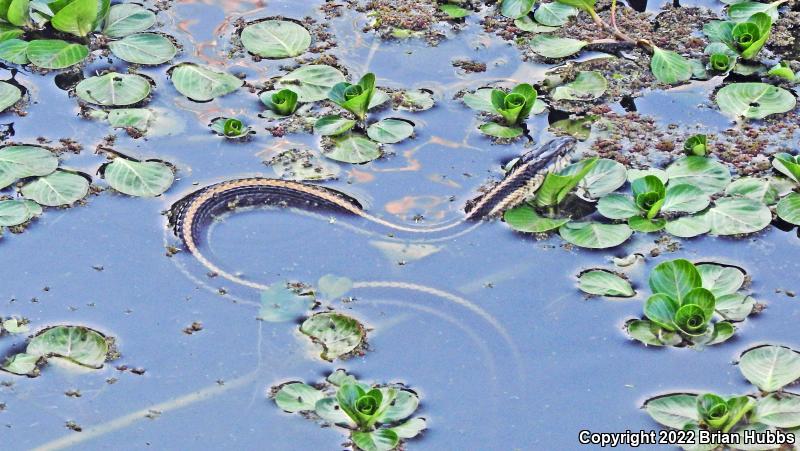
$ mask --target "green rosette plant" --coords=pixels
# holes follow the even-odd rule
[[[357,84],[351,84],[346,82],[342,82],[334,85],[328,95],[329,99],[344,109],[355,115],[359,120],[364,121],[375,90],[375,75],[372,73],[367,73],[359,80]]]
[[[789,179],[787,183],[789,187],[783,194],[784,195],[777,204],[775,208],[778,217],[789,224],[800,225],[800,193],[797,192],[800,190],[800,156],[796,156],[786,153],[777,153],[772,160],[772,165],[777,171],[785,176]]]
[[[508,93],[499,89],[494,89],[491,94],[491,101],[495,111],[503,117],[507,126],[514,126],[519,124],[529,116],[537,97],[537,92],[530,84],[524,83],[515,87]]]
[[[252,133],[251,127],[247,126],[240,120],[236,118],[228,118],[223,117],[214,119],[209,126],[213,131],[219,135],[229,139],[237,139],[246,137]]]
[[[704,134],[697,134],[688,138],[684,144],[684,152],[688,155],[705,156],[708,150],[707,145],[707,136]]]
[[[298,109],[298,94],[289,89],[283,89],[276,92],[266,92],[260,95],[260,99],[267,109],[279,116],[290,116]]]
[[[772,19],[765,13],[761,12],[752,15],[748,20],[735,25],[731,31],[731,36],[743,59],[753,60],[766,43],[770,35],[772,24]]]

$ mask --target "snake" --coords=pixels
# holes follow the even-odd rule
[[[224,270],[204,255],[200,248],[200,237],[203,230],[216,216],[233,208],[265,206],[291,207],[316,211],[331,211],[360,217],[393,231],[427,234],[446,231],[465,223],[476,223],[497,217],[507,210],[519,205],[532,196],[540,188],[548,174],[560,171],[571,162],[570,155],[577,141],[570,137],[558,137],[526,152],[513,163],[502,180],[487,191],[466,203],[462,217],[448,224],[432,227],[415,227],[394,223],[373,215],[366,210],[357,199],[343,192],[327,187],[298,181],[260,177],[243,178],[225,181],[207,186],[190,193],[174,203],[168,213],[170,224],[174,233],[184,245],[186,250],[210,272],[239,285],[260,290],[267,289],[268,285],[244,279]]]

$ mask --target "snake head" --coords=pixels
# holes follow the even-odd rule
[[[523,165],[530,167],[529,173],[547,173],[556,172],[562,169],[569,163],[569,155],[575,147],[577,140],[572,137],[558,137],[540,146],[531,150],[522,155],[519,160],[511,170]]]

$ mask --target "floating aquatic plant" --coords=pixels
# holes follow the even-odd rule
[[[491,89],[485,88],[464,96],[464,101],[470,108],[498,116],[498,120],[485,123],[479,126],[480,131],[485,134],[499,138],[516,138],[525,133],[522,126],[530,114],[536,114],[544,110],[544,104],[540,101],[537,105],[537,91],[530,84],[524,83],[516,86],[509,91],[495,88]]]
[[[209,126],[217,135],[230,139],[239,139],[248,136],[254,132],[251,127],[247,126],[240,120],[236,118],[231,118],[222,117],[213,119]]]
[[[298,104],[298,94],[293,91],[294,90],[284,88],[278,91],[272,92],[264,92],[259,97],[268,110],[279,116],[288,116],[292,114],[297,110]]]
[[[697,134],[690,137],[685,141],[684,146],[684,150],[687,155],[705,156],[708,150],[707,136],[704,134]]]
[[[36,333],[29,341],[25,352],[15,354],[7,358],[0,369],[14,374],[25,375],[32,377],[38,376],[42,365],[49,360],[56,359],[90,369],[99,369],[114,353],[114,340],[97,331],[83,326],[62,325],[44,329]]]
[[[416,393],[401,385],[375,385],[361,382],[340,369],[333,373],[321,384],[313,386],[300,382],[288,382],[271,388],[271,396],[278,407],[289,413],[314,414],[324,423],[335,425],[348,433],[355,449],[366,451],[387,451],[395,449],[406,440],[414,438],[427,427],[425,419],[417,417],[409,419],[419,405],[419,398]]]

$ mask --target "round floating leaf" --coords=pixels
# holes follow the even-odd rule
[[[44,330],[36,334],[29,343],[26,350],[28,354],[49,358],[58,357],[79,365],[97,369],[102,367],[107,357],[109,349],[105,336],[89,328],[78,326],[56,326]]]
[[[552,96],[553,100],[568,100],[581,101],[594,100],[602,96],[608,88],[608,83],[604,76],[599,72],[595,71],[583,71],[578,73],[577,77],[571,82],[561,86],[556,87]]]
[[[114,38],[119,38],[146,30],[155,24],[156,18],[155,14],[151,11],[137,4],[119,4],[111,6],[103,31],[103,35]]]
[[[367,109],[370,110],[379,106],[390,100],[389,95],[385,91],[375,88],[373,94],[369,101]]]
[[[114,55],[123,60],[131,63],[147,65],[157,65],[162,64],[172,59],[177,54],[177,49],[170,39],[162,35],[155,33],[140,33],[130,35],[118,41],[112,41],[108,45]]]
[[[152,110],[141,108],[123,108],[109,111],[106,119],[111,126],[115,128],[134,128],[140,131],[145,132],[154,117]]]
[[[687,424],[700,422],[697,406],[697,396],[692,394],[673,394],[650,399],[646,402],[644,407],[648,414],[657,422],[665,426],[679,430],[683,430]]]
[[[768,205],[776,203],[778,196],[778,191],[768,179],[763,179],[751,177],[742,177],[732,182],[725,190],[725,194],[732,197],[742,197],[751,199],[762,202]]]
[[[29,42],[18,39],[11,39],[0,42],[0,59],[7,61],[14,64],[27,64],[30,62],[27,55],[27,51],[29,44]]]
[[[30,62],[36,66],[47,69],[61,69],[66,68],[81,62],[88,56],[89,50],[87,46],[60,40],[33,40],[28,45],[26,49],[26,55]]]
[[[317,120],[314,126],[315,133],[324,136],[336,136],[344,133],[353,128],[356,124],[355,120],[344,118],[338,115],[326,115]]]
[[[782,395],[771,394],[763,398],[759,399],[752,414],[751,421],[781,428],[795,428],[800,426],[800,396],[793,394],[787,393]]]
[[[531,205],[523,205],[505,211],[504,216],[504,221],[513,229],[520,232],[537,233],[541,233],[556,229],[570,221],[570,218],[550,218],[539,215]]]
[[[323,349],[320,357],[325,360],[331,361],[351,352],[362,344],[366,336],[365,328],[357,320],[342,314],[327,312],[315,314],[303,322],[300,327],[300,331],[311,338],[314,342],[321,345]]]
[[[743,1],[732,4],[728,8],[728,15],[731,20],[737,22],[747,21],[749,19],[755,14],[760,13],[766,13],[773,21],[778,19],[778,5],[782,2],[762,3],[743,0]]]
[[[17,179],[34,176],[42,176],[47,175],[55,171],[58,166],[58,159],[55,155],[45,148],[34,146],[21,145],[19,146],[9,146],[0,148],[0,190],[15,182]]]
[[[753,233],[761,230],[768,226],[772,220],[772,215],[770,209],[762,203],[751,199],[741,198],[723,198],[716,201],[714,207],[709,210],[707,214],[711,228],[711,233],[718,235],[731,235]]]
[[[388,144],[397,143],[411,136],[414,131],[414,126],[407,121],[398,119],[384,119],[369,126],[367,130],[367,134],[371,139],[380,143],[386,143]]]
[[[342,425],[346,427],[354,428],[357,426],[353,421],[341,408],[338,403],[338,400],[334,397],[327,397],[319,400],[315,405],[314,412],[322,419],[333,424]],[[354,385],[357,381],[354,380],[346,382]],[[345,384],[333,384],[340,386]]]
[[[678,159],[667,167],[666,171],[670,185],[688,184],[700,189],[706,194],[710,195],[721,191],[729,184],[731,179],[730,172],[726,166],[716,161],[706,157],[698,156],[687,156]]]
[[[18,102],[22,98],[22,93],[20,89],[12,84],[0,81],[0,111],[4,111]]]
[[[606,218],[619,220],[626,219],[639,215],[643,213],[631,196],[620,194],[609,194],[599,199],[597,206],[598,212]]]
[[[481,88],[472,93],[465,94],[462,100],[468,107],[477,111],[494,113],[496,112],[491,100],[493,88]]]
[[[414,90],[404,91],[402,95],[402,103],[396,108],[400,110],[417,111],[424,111],[433,107],[435,103],[433,93],[427,90],[419,89],[421,90]]]
[[[341,297],[352,289],[353,283],[351,279],[344,277],[338,277],[328,273],[320,278],[317,285],[322,294],[328,299],[333,299]]]
[[[603,296],[626,297],[631,297],[635,295],[635,292],[628,281],[617,275],[611,272],[602,270],[592,270],[583,273],[579,277],[579,289],[586,293]]]
[[[704,209],[710,204],[710,198],[701,189],[691,185],[683,184],[670,184],[666,191],[666,195],[660,211],[667,212],[695,213]]]
[[[243,80],[236,77],[225,72],[219,72],[209,67],[192,63],[182,63],[173,67],[171,74],[171,80],[177,90],[183,95],[193,100],[202,102],[211,100],[217,97],[223,96],[235,91],[244,84]]]
[[[397,426],[390,428],[397,434],[399,438],[404,439],[409,439],[415,437],[427,427],[425,419],[421,418],[413,418]]]
[[[359,164],[368,162],[379,158],[382,154],[379,146],[374,142],[361,135],[351,135],[335,139],[333,149],[324,156],[334,160],[348,163]]]
[[[563,58],[575,54],[588,44],[588,42],[570,38],[561,38],[543,34],[539,34],[532,38],[530,42],[532,51],[537,54],[547,58]]]
[[[738,294],[727,294],[716,298],[715,310],[728,321],[742,321],[745,319],[752,313],[755,306],[755,301],[752,297]]]
[[[109,10],[109,0],[74,0],[67,2],[53,2],[49,5],[58,4],[58,9],[54,10],[55,14],[50,20],[51,25],[57,30],[72,34],[76,36],[83,37],[87,35],[95,29],[106,16]]]
[[[241,33],[241,41],[246,50],[253,54],[266,58],[277,59],[298,56],[305,52],[311,44],[311,36],[305,28],[294,22],[278,20],[266,20],[246,26]]]
[[[739,363],[739,368],[745,378],[764,392],[774,392],[800,378],[800,354],[786,347],[770,345],[764,345],[747,350],[741,356]]]
[[[39,370],[37,366],[41,358],[40,356],[23,353],[18,353],[6,359],[1,368],[5,371],[19,375],[26,375],[30,377],[35,377],[39,374]]]
[[[706,334],[706,336],[700,338],[708,340],[703,343],[698,343],[708,346],[721,343],[726,341],[734,335],[736,329],[729,322],[718,322],[713,324],[713,328],[709,328],[710,332]],[[694,341],[698,341],[696,337]]]
[[[579,187],[583,188],[590,197],[597,199],[616,190],[624,184],[626,180],[626,170],[624,165],[615,161],[608,159],[599,159],[579,183]]]
[[[686,295],[693,289],[702,287],[702,279],[700,273],[692,263],[684,259],[678,259],[670,261],[663,262],[656,266],[651,272],[649,276],[649,286],[654,293],[662,293],[677,301],[678,305],[682,304]]]
[[[377,421],[383,424],[390,424],[404,419],[411,415],[417,408],[420,400],[416,394],[408,390],[391,388],[387,387],[383,387],[380,389],[383,394],[383,400],[391,399],[389,392],[394,391],[395,393],[394,398],[386,409],[377,417]]]
[[[684,238],[690,238],[710,232],[711,228],[710,222],[706,214],[693,216],[686,216],[667,222],[665,229],[669,234]]]
[[[577,15],[578,11],[577,8],[562,3],[555,2],[551,3],[540,3],[535,12],[534,13],[534,18],[539,24],[547,26],[559,27],[567,23],[570,17]]]
[[[44,206],[53,206],[70,205],[86,196],[89,189],[89,181],[82,176],[71,172],[57,170],[51,174],[37,179],[23,186],[20,190],[24,196]]]
[[[309,295],[301,295],[281,284],[274,284],[261,293],[261,308],[259,314],[259,319],[270,322],[281,322],[293,320],[305,314],[314,304],[314,297]]]
[[[761,119],[769,115],[783,113],[793,110],[796,105],[796,99],[790,92],[785,89],[764,83],[733,83],[720,89],[716,97],[716,101],[721,111],[731,116],[753,119]]]
[[[451,19],[459,19],[467,16],[471,13],[469,10],[458,6],[453,4],[443,4],[439,6],[439,9],[447,15]]]
[[[314,411],[316,403],[320,400],[324,398],[323,392],[306,384],[298,382],[284,384],[276,394],[274,399],[278,407],[287,412],[293,413],[304,411]]]
[[[743,284],[745,279],[745,275],[739,268],[725,266],[714,264],[701,264],[696,267],[701,276],[703,288],[708,290],[718,297],[729,294],[732,294],[739,290]]]
[[[42,213],[42,207],[35,202],[28,200],[5,200],[0,202],[0,226],[7,226],[7,227],[19,225]]]
[[[656,78],[662,83],[673,84],[690,79],[692,75],[692,65],[688,60],[674,51],[664,50],[657,47],[653,47],[653,56],[651,62],[651,70]]]
[[[650,233],[662,230],[666,224],[666,220],[662,218],[649,219],[641,216],[634,216],[628,219],[628,225],[635,231],[646,233]]]
[[[495,122],[491,122],[480,125],[479,130],[487,135],[503,139],[510,139],[518,137],[522,135],[523,131],[521,127],[512,127],[501,125]]]
[[[800,194],[796,193],[791,193],[779,202],[776,209],[778,217],[785,221],[795,225],[800,225]]]
[[[365,451],[389,451],[395,449],[399,442],[399,438],[396,432],[390,429],[379,429],[371,432],[365,432],[355,431],[351,433],[351,439],[358,449]]]
[[[536,0],[503,0],[501,4],[501,14],[506,17],[513,19],[519,18],[528,14],[532,8]]]
[[[118,157],[103,167],[103,175],[110,186],[119,192],[133,196],[144,197],[154,197],[162,194],[171,186],[174,180],[174,174],[171,168],[164,163],[156,161],[136,161]]]
[[[627,169],[627,178],[629,182],[633,182],[638,179],[651,175],[657,177],[662,183],[666,184],[668,180],[668,176],[664,170],[654,168],[642,170],[638,169],[634,169],[630,168],[632,169]]]
[[[308,65],[299,68],[280,78],[276,84],[276,88],[283,89],[291,89],[297,93],[300,102],[313,102],[326,99],[329,92],[334,85],[346,81],[344,76],[341,71],[333,67],[325,65]]]
[[[133,74],[123,74],[112,72],[104,75],[91,77],[83,80],[76,86],[76,92],[79,97],[86,102],[104,106],[125,106],[140,102],[150,94],[151,86],[149,80],[142,76]]]
[[[611,248],[619,245],[626,241],[631,235],[632,231],[628,225],[624,224],[605,224],[594,222],[571,222],[559,227],[559,235],[566,241],[572,244],[580,247],[596,249]]]
[[[631,320],[626,325],[627,333],[634,339],[640,341],[646,345],[657,346],[676,346],[684,341],[678,333],[665,330],[660,327],[656,324],[648,320]]]

